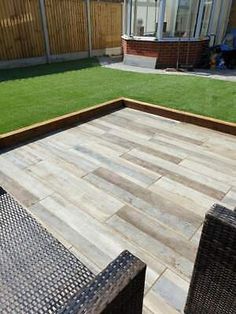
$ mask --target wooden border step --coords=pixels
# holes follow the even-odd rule
[[[206,117],[158,105],[155,105],[127,98],[119,98],[114,100],[113,100],[85,109],[68,114],[23,128],[7,133],[0,135],[0,149],[8,149],[12,147],[17,146],[26,142],[35,140],[52,132],[64,130],[80,123],[84,123],[123,108],[126,107],[171,119],[196,125],[236,136],[236,123],[233,123],[215,119],[210,117]]]

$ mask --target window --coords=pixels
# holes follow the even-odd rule
[[[175,32],[176,18],[178,6],[178,1],[176,0],[166,0],[165,15],[163,29],[163,37],[175,37]]]
[[[199,0],[180,0],[178,8],[176,22],[175,33],[175,37],[186,37],[190,38],[194,37],[195,30],[196,26],[198,10],[199,6]]]
[[[210,21],[212,9],[213,4],[213,0],[204,0],[202,16],[201,20],[201,24],[200,37],[203,37],[208,35],[209,34],[208,32]]]
[[[199,4],[199,0],[166,0],[165,18],[164,21],[163,36],[164,38],[177,37],[190,38],[194,37],[194,36]]]
[[[131,34],[135,36],[141,36],[156,37],[158,21],[159,4],[159,0],[155,1],[155,0],[135,0],[133,1],[132,10],[132,15]]]
[[[217,43],[221,43],[224,38],[225,35],[227,30],[230,13],[231,7],[231,0],[224,0],[221,7],[220,16],[218,19],[218,28],[217,32],[216,41]],[[212,17],[215,18],[217,18],[217,16]]]
[[[231,0],[149,0],[125,0],[125,17],[124,26],[125,32],[128,36],[151,37],[159,39],[175,39],[180,38],[185,39],[195,38],[197,39],[206,37],[212,33],[216,35],[217,41],[222,40],[226,30],[231,4]]]
[[[209,32],[213,35],[214,35],[215,39],[214,43],[219,45],[222,41],[226,32],[227,26],[227,22],[229,17],[231,6],[231,0],[223,0],[225,1],[219,0],[215,0],[214,3],[212,11],[212,15]]]

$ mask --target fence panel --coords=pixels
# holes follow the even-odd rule
[[[38,0],[1,0],[0,3],[0,60],[8,60],[44,56],[45,51],[40,12]]]
[[[84,51],[88,51],[88,37],[87,26],[86,5],[84,1],[78,0],[45,0],[46,14],[47,18],[49,38],[51,54],[60,54],[77,52]]]
[[[40,6],[40,0],[0,0],[0,61],[14,60],[18,60],[36,57],[45,57],[46,53],[44,36]],[[86,52],[89,50],[88,43],[88,30],[87,7],[85,0],[44,0],[49,41],[50,51],[50,55],[59,55],[73,53]],[[92,50],[121,47],[122,20],[122,4],[118,3],[101,1],[91,1],[90,12],[92,39]]]
[[[101,49],[117,47],[121,46],[122,22],[122,4],[120,3],[103,2],[91,1],[91,11],[92,45],[92,49]]]

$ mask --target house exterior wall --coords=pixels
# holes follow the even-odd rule
[[[151,41],[128,39],[123,38],[122,40],[123,50],[124,54],[151,57],[157,58],[157,68],[175,67],[177,62],[178,54],[179,50],[179,63],[184,64],[188,63],[194,66],[199,66],[201,63],[203,57],[207,50],[209,46],[209,40],[202,40],[187,42],[164,41]]]

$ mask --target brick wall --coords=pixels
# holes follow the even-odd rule
[[[186,64],[188,51],[189,51],[189,59],[188,64],[191,64],[197,67],[201,62],[203,56],[206,52],[209,42],[208,40],[195,41],[187,42],[181,42],[181,43],[170,41],[153,41],[126,39],[122,39],[123,50],[124,54],[139,55],[141,56],[154,57],[158,58],[157,65],[158,68],[172,67],[176,66],[177,59],[178,55],[178,45],[180,53],[179,62],[181,64]]]

